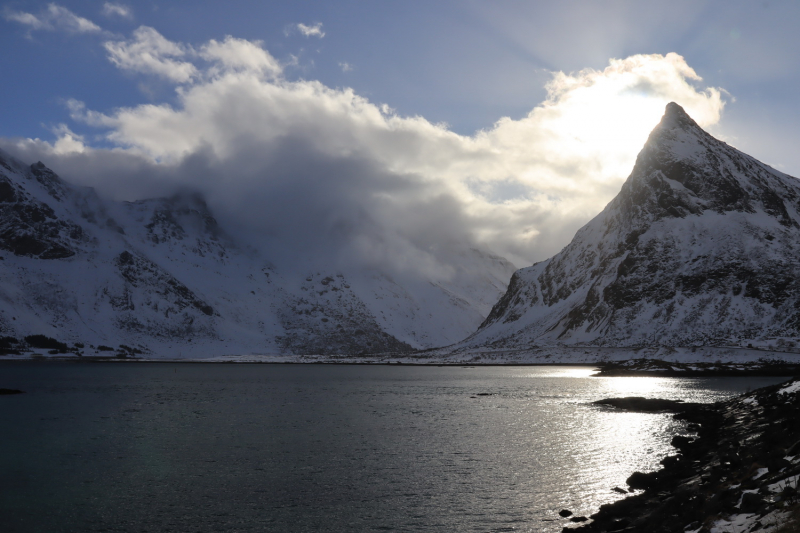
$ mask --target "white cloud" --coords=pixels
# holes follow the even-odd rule
[[[340,61],[339,66],[341,68],[342,72],[350,72],[354,70],[354,66],[349,63],[345,62],[341,62]]]
[[[609,184],[615,192],[620,182],[631,170],[636,155],[662,114],[666,103],[677,100],[703,127],[719,122],[724,103],[719,89],[698,90],[694,85],[700,78],[681,56],[671,53],[666,55],[635,55],[622,60],[615,59],[602,71],[589,69],[571,74],[556,72],[547,87],[549,97],[521,120],[501,119],[492,129],[477,136],[476,140],[503,151],[505,160],[524,170],[512,172],[522,182],[535,186],[539,190],[553,190],[562,195],[571,189]],[[503,175],[497,174],[494,179],[504,179]]]
[[[325,33],[322,29],[322,23],[316,23],[312,25],[307,25],[299,22],[296,26],[297,30],[301,33],[306,37],[314,37],[321,38],[325,37]]]
[[[248,41],[227,36],[222,43],[212,39],[201,48],[200,56],[209,61],[216,62],[218,67],[224,70],[240,71],[244,70],[263,73],[272,76],[279,76],[282,72],[282,68],[279,62],[268,52],[262,48],[262,41]]]
[[[245,72],[273,78],[281,75],[283,69],[280,63],[267,51],[263,49],[261,41],[250,41],[227,36],[224,41],[211,40],[196,50],[190,46],[170,41],[151,27],[141,26],[133,32],[133,37],[125,41],[111,41],[104,43],[110,61],[121,69],[146,74],[151,74],[179,84],[190,83],[200,78],[209,79],[226,73]],[[199,58],[212,64],[202,71],[194,62]]]
[[[8,10],[4,12],[4,18],[7,20],[19,23],[28,26],[32,29],[38,30],[41,29],[53,29],[51,25],[47,24],[44,20],[30,13],[22,12],[16,12]]]
[[[115,16],[128,19],[133,19],[133,13],[130,7],[126,5],[121,3],[111,2],[104,2],[102,10],[103,14],[108,17],[113,17]]]
[[[719,89],[699,87],[699,76],[677,54],[636,56],[611,61],[606,69],[553,74],[546,100],[521,119],[501,118],[492,128],[466,137],[419,117],[400,117],[388,105],[376,105],[349,89],[333,89],[315,81],[289,81],[275,74],[274,60],[259,44],[228,38],[221,43],[212,41],[199,48],[199,55],[214,62],[207,71],[193,70],[177,94],[177,104],[141,105],[103,113],[88,111],[76,101],[69,104],[74,118],[106,130],[106,140],[116,146],[115,151],[86,148],[82,153],[57,155],[54,147],[38,142],[17,144],[73,178],[118,196],[144,197],[171,187],[192,187],[203,191],[222,218],[274,244],[291,256],[310,254],[321,259],[413,269],[415,265],[447,264],[441,251],[454,243],[489,248],[521,265],[546,258],[566,244],[578,227],[598,212],[619,191],[651,129],[657,124],[668,102],[677,101],[704,127],[718,122],[724,105]],[[157,39],[154,29],[136,37],[152,57],[181,56],[188,47]],[[111,60],[145,55],[127,49]]]
[[[84,142],[84,137],[73,132],[67,125],[63,123],[52,129],[53,133],[57,135],[57,139],[53,146],[53,151],[57,154],[61,155],[75,153],[82,153],[86,148]]]
[[[128,70],[140,73],[156,75],[174,82],[185,83],[197,75],[198,71],[192,63],[175,59],[184,57],[190,49],[183,45],[168,40],[153,28],[145,26],[141,26],[133,32],[133,39],[125,41],[108,41],[103,44],[109,55],[110,61],[123,70]]]
[[[4,16],[7,20],[16,22],[24,25],[33,30],[65,31],[69,33],[91,33],[100,32],[103,30],[91,21],[75,14],[68,9],[51,2],[46,8],[36,15],[31,13],[6,10]]]

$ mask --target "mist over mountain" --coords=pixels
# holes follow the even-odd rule
[[[772,342],[793,346],[800,332],[800,182],[715,139],[699,127],[678,104],[670,103],[659,125],[652,132],[622,190],[602,212],[577,232],[573,240],[556,256],[515,272],[507,291],[475,334],[460,344],[460,348],[516,348],[551,345],[636,347],[647,346],[714,346]]]
[[[306,239],[297,241],[297,249],[270,249],[270,241],[256,248],[252,235],[241,235],[218,220],[202,195],[183,190],[166,197],[123,202],[102,198],[91,188],[71,186],[40,162],[29,166],[0,151],[0,274],[0,333],[18,338],[38,333],[65,341],[96,345],[128,345],[156,355],[179,357],[250,353],[343,354],[402,352],[456,342],[478,326],[505,287],[514,265],[499,256],[457,243],[431,251],[444,262],[434,268],[386,269],[380,261],[330,262],[338,247],[355,240],[347,226],[341,228],[342,240],[328,238],[329,232],[302,225],[303,215],[286,197],[284,209],[264,216],[294,227]],[[331,209],[336,210],[335,191],[330,191]]]

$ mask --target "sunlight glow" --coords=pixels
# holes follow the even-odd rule
[[[607,377],[605,378],[597,378],[603,380],[603,388],[606,392],[606,397],[616,397],[635,396],[656,397],[662,390],[668,390],[669,379],[652,377]]]
[[[659,98],[622,93],[624,94],[595,94],[586,99],[583,94],[576,97],[579,101],[568,107],[559,123],[561,138],[573,145],[569,151],[590,150],[598,153],[598,161],[603,155],[603,164],[597,169],[600,180],[618,180],[630,173],[636,155],[646,140],[649,133],[658,122],[663,114],[665,103]],[[616,87],[602,88],[603,93],[617,91]]]
[[[562,378],[586,378],[591,376],[597,372],[597,367],[582,366],[580,367],[555,367],[546,369],[544,372],[539,368],[534,372],[522,376],[520,377],[533,378],[557,377]]]

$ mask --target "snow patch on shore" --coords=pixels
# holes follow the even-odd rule
[[[800,391],[800,381],[795,381],[795,382],[781,389],[778,393],[781,394],[792,394],[797,392]]]

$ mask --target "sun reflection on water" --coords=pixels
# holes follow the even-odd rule
[[[582,366],[578,367],[538,367],[529,373],[519,375],[519,377],[540,379],[538,378],[549,378],[553,377],[566,378],[588,378],[598,371],[597,367],[587,366]]]
[[[638,396],[655,397],[662,393],[674,393],[674,384],[670,387],[671,382],[668,378],[646,377],[605,377],[603,378],[597,378],[601,383],[601,388],[604,393],[616,396]]]

